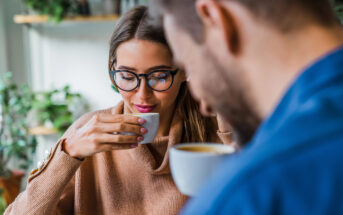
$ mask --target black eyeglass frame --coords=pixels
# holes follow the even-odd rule
[[[169,90],[173,84],[175,75],[176,75],[179,70],[180,69],[176,69],[174,70],[167,70],[153,71],[149,73],[145,74],[137,74],[133,72],[125,70],[111,70],[109,71],[111,80],[115,86],[121,90],[128,92],[132,91],[136,89],[140,86],[141,81],[140,77],[144,77],[147,84],[149,88],[155,91],[159,92],[163,92]],[[157,72],[163,72],[168,73],[172,76],[172,80],[170,85],[167,89],[163,90],[157,90],[150,86],[148,79],[148,75],[149,76],[154,73],[156,73]],[[130,90],[126,90],[119,87],[116,83],[114,78],[116,73],[118,73],[119,72],[127,72],[133,75],[137,78],[138,81],[136,86],[132,89]]]

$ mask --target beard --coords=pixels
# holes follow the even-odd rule
[[[241,71],[239,71],[238,67],[226,69],[214,56],[207,52],[206,54],[207,62],[212,66],[211,70],[207,70],[207,74],[207,78],[202,80],[202,84],[209,95],[206,99],[213,109],[222,116],[225,121],[231,125],[233,134],[234,141],[241,146],[243,146],[250,142],[256,131],[261,123],[262,120],[256,112],[252,101],[249,97],[247,91],[248,91],[239,75]]]

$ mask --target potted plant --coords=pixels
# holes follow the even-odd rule
[[[78,12],[78,8],[82,8],[84,11],[84,4],[85,1],[83,0],[81,5],[80,1],[76,0],[55,0],[51,1],[41,0],[24,0],[24,3],[27,8],[32,10],[42,15],[47,15],[49,16],[49,20],[53,21],[58,22],[62,21],[65,16],[69,14],[77,14]]]
[[[27,116],[31,108],[33,96],[29,88],[26,86],[19,87],[13,82],[11,73],[6,73],[0,81],[0,159],[0,189],[3,191],[1,196],[5,199],[6,204],[10,204],[16,197],[20,190],[20,183],[21,179],[24,175],[24,171],[28,168],[31,162],[31,154],[35,151],[36,143],[35,137],[29,135]],[[14,167],[10,168],[8,163],[15,158],[16,164]],[[19,170],[12,170],[18,168]]]
[[[6,208],[6,204],[5,200],[2,195],[3,195],[4,190],[0,188],[0,214],[3,214]]]
[[[342,23],[343,23],[343,0],[336,0],[335,3],[335,10],[338,16]]]
[[[88,108],[88,105],[84,101],[82,97],[79,93],[72,93],[68,85],[60,89],[55,89],[50,91],[42,92],[38,92],[34,94],[32,106],[33,114],[37,122],[35,124],[42,128],[53,130],[61,134],[63,134],[65,131],[79,115],[83,114]],[[38,131],[33,133],[39,133]]]

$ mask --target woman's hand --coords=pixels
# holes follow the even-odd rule
[[[68,135],[64,135],[66,139],[64,147],[64,151],[73,157],[82,159],[100,152],[124,149],[128,149],[137,147],[139,142],[143,140],[143,136],[141,136],[147,132],[147,129],[142,127],[145,122],[145,120],[135,116],[105,113],[98,112],[91,116],[88,121],[78,128],[71,129],[68,133]],[[118,134],[123,132],[136,134],[134,135],[128,135]]]
[[[217,114],[218,132],[218,134],[221,134],[221,137],[225,144],[233,146],[236,150],[239,150],[240,148],[240,146],[233,140],[232,135],[232,128],[230,124],[226,121],[223,118],[220,114]]]
[[[217,118],[218,128],[219,131],[223,133],[230,132],[232,131],[232,128],[230,124],[224,120],[222,116],[220,114],[216,114]]]

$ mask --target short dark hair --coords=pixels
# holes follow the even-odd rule
[[[309,23],[315,23],[324,26],[333,26],[339,23],[332,6],[332,1],[328,0],[214,0],[217,1],[236,1],[244,6],[254,15],[258,18],[270,24],[283,32],[288,32],[300,28]],[[173,14],[180,27],[190,33],[197,42],[202,41],[202,24],[196,13],[195,4],[195,0],[156,0],[152,6],[167,12]]]

